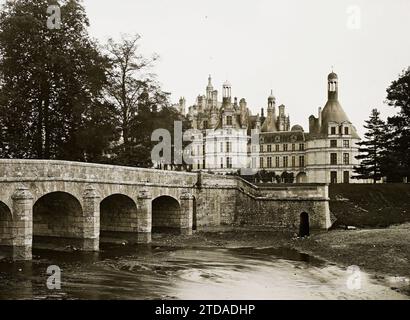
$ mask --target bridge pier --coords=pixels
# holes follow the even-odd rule
[[[145,191],[141,191],[138,195],[137,202],[137,243],[151,243],[152,221],[152,206],[151,201],[152,197],[149,192]]]
[[[32,229],[33,225],[33,196],[27,187],[21,186],[17,188],[12,196],[12,231],[13,235],[12,246],[12,254],[13,260],[32,260],[32,243],[33,233]]]
[[[93,186],[89,185],[86,189],[83,196],[83,228],[82,249],[85,251],[99,251],[100,221],[100,203],[101,197]]]
[[[181,219],[180,230],[181,234],[186,235],[192,235],[193,231],[193,223],[194,201],[194,196],[189,193],[185,193],[180,196],[181,207]]]

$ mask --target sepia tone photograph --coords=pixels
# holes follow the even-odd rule
[[[155,318],[255,315],[260,300],[410,300],[410,1],[406,0],[289,0],[207,0],[0,0],[0,300],[154,300],[150,313]],[[207,301],[194,308],[191,301]],[[169,301],[180,302],[176,308]]]

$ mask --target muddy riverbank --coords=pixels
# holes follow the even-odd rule
[[[34,261],[14,262],[8,259],[0,260],[0,299],[212,299],[404,299],[409,299],[408,268],[408,225],[394,228],[379,230],[334,231],[315,234],[308,238],[299,239],[288,233],[225,228],[204,232],[195,232],[193,236],[153,234],[153,243],[144,245],[131,245],[121,242],[113,244],[102,243],[100,252],[83,252],[70,249],[61,252],[45,249],[33,249]],[[47,268],[52,265],[61,268],[61,290],[50,290],[46,285],[48,277]],[[360,267],[360,286],[354,289],[349,286],[350,274],[347,267],[353,265]]]
[[[204,232],[197,232],[192,236],[175,236],[169,237],[161,235],[153,235],[153,245],[167,245],[187,247],[193,246],[198,247],[225,247],[229,248],[250,247],[264,247],[293,249],[338,266],[345,267],[355,265],[368,272],[387,284],[392,289],[410,296],[410,224],[404,224],[381,229],[336,230],[314,233],[309,238],[297,238],[294,233],[276,232],[261,230],[237,229],[228,228]]]

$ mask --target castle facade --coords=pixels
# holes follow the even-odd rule
[[[222,102],[218,98],[218,91],[213,88],[211,76],[209,77],[205,95],[199,95],[195,104],[190,107],[187,115],[190,121],[192,129],[192,140],[191,151],[193,162],[193,170],[201,170],[219,173],[240,172],[245,175],[262,170],[272,172],[285,183],[289,176],[293,177],[292,181],[299,183],[349,183],[358,181],[351,179],[354,166],[359,165],[355,157],[359,153],[357,144],[360,140],[355,128],[347,116],[338,100],[338,76],[333,72],[328,75],[328,99],[323,108],[319,108],[317,117],[309,116],[309,129],[307,133],[301,125],[291,125],[289,116],[284,105],[276,106],[276,99],[272,94],[268,97],[266,116],[262,107],[261,114],[252,115],[244,98],[238,101],[236,97],[232,99],[230,82],[223,83],[222,94]],[[185,109],[185,99],[181,98],[180,103],[181,111]]]

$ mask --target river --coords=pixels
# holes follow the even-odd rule
[[[13,262],[5,260],[0,261],[0,299],[212,299],[374,299],[407,299],[407,296],[400,294],[366,273],[360,273],[360,288],[348,288],[347,281],[350,274],[346,270],[335,265],[329,264],[289,249],[257,248],[179,248],[148,246],[136,246],[104,245],[99,253],[69,252],[59,252],[44,250],[33,250],[34,258],[31,262]],[[49,275],[45,272],[50,265],[57,265],[61,270],[61,290],[49,290],[45,284]]]

